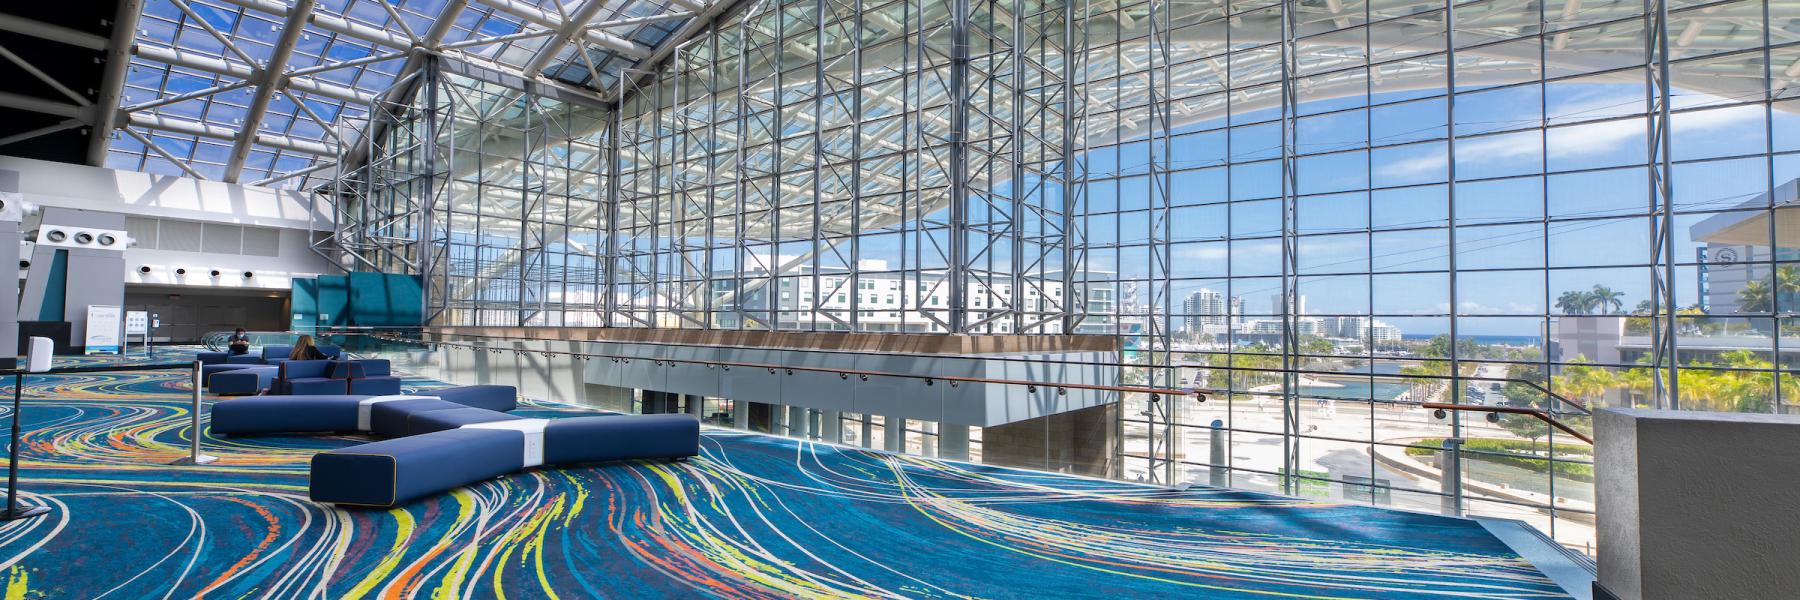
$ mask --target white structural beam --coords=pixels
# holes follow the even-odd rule
[[[141,44],[133,46],[133,54],[154,61],[213,74],[227,76],[245,80],[254,80],[256,71],[255,67],[241,63],[186,50]]]
[[[322,161],[317,164],[298,170],[290,172],[278,174],[274,174],[267,178],[253,182],[249,185],[260,186],[267,186],[297,177],[301,177],[322,171],[333,169],[338,165],[334,162],[326,161]]]
[[[70,118],[58,123],[5,137],[0,139],[0,147],[61,131],[87,126],[86,120],[78,118]]]
[[[706,29],[712,21],[735,4],[739,0],[714,0],[700,10],[694,11],[693,18],[685,23],[672,34],[662,40],[649,55],[640,59],[639,66],[649,66],[654,67],[673,52],[675,48]],[[631,88],[639,88],[654,76],[655,68],[650,68],[640,72]],[[617,100],[623,101],[623,90],[628,88],[621,86]]]
[[[0,13],[0,30],[36,38],[80,47],[97,51],[104,51],[107,47],[108,41],[105,37],[60,26],[48,24],[5,13]]]
[[[663,13],[645,16],[614,19],[590,24],[592,28],[601,29],[619,27],[627,27],[673,20],[683,20],[693,17],[698,13],[682,11],[680,12]]]
[[[0,91],[0,107],[8,108],[67,118],[78,118],[86,120],[92,111],[78,105],[4,91]]]
[[[414,46],[414,41],[403,34],[349,20],[342,17],[312,11],[312,2],[307,2],[304,11],[299,11],[299,2],[293,8],[271,0],[221,0],[227,3],[267,14],[286,18],[288,22],[303,26],[309,23],[323,30],[390,48],[405,49]],[[296,21],[295,12],[303,13]]]
[[[336,156],[335,148],[319,142],[296,139],[277,134],[248,132],[225,126],[140,112],[130,114],[128,125],[147,129],[207,138],[237,143],[241,139],[248,139],[258,144],[298,153],[324,157]],[[253,133],[249,136],[243,136],[244,133]]]
[[[92,105],[92,102],[82,95],[67,87],[54,77],[38,68],[33,64],[0,45],[0,57],[12,62],[17,67],[78,105],[84,107]]]
[[[146,113],[132,113],[128,121],[128,125],[154,130],[234,142],[239,132],[233,128],[196,121]]]
[[[579,8],[557,29],[557,36],[547,41],[528,62],[524,69],[525,77],[530,78],[536,77],[566,45],[573,43],[589,29],[589,24],[601,9],[605,8],[609,0],[588,0]],[[578,45],[577,52],[581,51]]]
[[[195,170],[187,161],[171,154],[166,150],[157,145],[149,137],[129,128],[120,129],[138,141],[147,149],[179,168],[193,178],[203,180],[207,179],[204,175]]]
[[[138,44],[132,48],[136,55],[154,61],[203,72],[227,76],[254,82],[258,80],[258,69],[250,65],[189,51]],[[310,77],[282,77],[282,81],[291,89],[355,104],[367,104],[375,98],[372,94],[344,86],[320,81]]]
[[[565,20],[529,4],[515,0],[482,0],[484,4],[533,24],[561,32]],[[635,59],[644,59],[652,53],[652,49],[610,33],[587,28],[582,33],[583,39],[590,43]]]
[[[246,133],[259,131],[269,105],[286,76],[287,64],[304,29],[305,20],[312,12],[315,0],[298,0],[291,11],[267,62],[256,74],[255,92],[243,118],[242,128]],[[224,180],[229,183],[237,183],[255,141],[255,136],[245,135],[236,138],[227,163]]]
[[[96,103],[100,107],[96,112],[89,134],[89,144],[86,163],[92,166],[104,166],[116,125],[126,77],[131,61],[131,48],[136,34],[137,24],[143,8],[143,0],[121,0],[115,14],[112,35],[102,57],[105,69]]]

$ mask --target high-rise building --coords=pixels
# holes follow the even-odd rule
[[[1183,323],[1183,331],[1191,334],[1203,332],[1206,325],[1224,325],[1229,318],[1223,294],[1209,289],[1201,289],[1189,294],[1183,302],[1183,311],[1186,316]]]

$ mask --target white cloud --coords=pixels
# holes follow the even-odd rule
[[[1647,132],[1643,119],[1625,119],[1551,130],[1548,139],[1542,145],[1534,131],[1498,135],[1460,143],[1456,149],[1460,157],[1500,162],[1536,158],[1541,151],[1547,151],[1549,161],[1570,160],[1595,156],[1615,151],[1628,143],[1643,143]],[[1758,118],[1761,108],[1751,107],[1744,109],[1703,111],[1676,115],[1672,130],[1676,135],[1726,127]],[[1388,177],[1404,179],[1445,171],[1448,157],[1440,151],[1386,164],[1378,172]],[[1590,116],[1607,115],[1619,110],[1617,99],[1603,97],[1560,108],[1556,113],[1566,116]]]

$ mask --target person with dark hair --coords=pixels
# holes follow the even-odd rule
[[[312,336],[308,335],[301,335],[295,343],[289,357],[290,360],[323,360],[328,358],[324,353],[315,346]]]
[[[244,355],[248,353],[250,346],[250,340],[246,332],[243,328],[237,328],[234,333],[228,338],[229,352],[230,355]]]

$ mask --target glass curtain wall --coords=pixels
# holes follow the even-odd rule
[[[1116,140],[1088,148],[1082,220],[1091,270],[1118,273],[1119,334],[1153,350],[1165,335],[1170,353],[1139,356],[1150,372],[1174,368],[1170,381],[1214,391],[1210,401],[1168,408],[1140,399],[1123,411],[1128,475],[1139,474],[1431,510],[1527,519],[1576,548],[1592,543],[1592,447],[1529,417],[1420,409],[1422,402],[1549,409],[1581,431],[1591,427],[1582,407],[1629,406],[1786,413],[1795,408],[1792,311],[1797,298],[1794,213],[1800,127],[1791,84],[1800,71],[1795,8],[1785,2],[1430,2],[1375,0],[1334,2],[1157,2],[1099,8],[1088,17],[1092,62],[1081,88],[1090,140]]]
[[[1199,482],[1442,512],[1524,518],[1578,549],[1593,541],[1592,446],[1530,417],[1421,407],[1536,407],[1587,433],[1591,408],[1619,406],[1786,413],[1797,409],[1800,207],[1800,16],[1788,0],[1464,2],[1381,0],[1018,3],[998,0],[746,0],[651,71],[622,78],[613,112],[442,73],[435,88],[433,129],[391,128],[367,192],[377,215],[401,215],[408,201],[434,206],[429,222],[366,219],[369,236],[338,235],[369,269],[414,264],[431,275],[436,324],[1115,335],[1121,339],[1125,383],[1204,390],[1207,401],[1128,396],[1114,423],[1120,476],[1158,483]],[[933,446],[935,423],[887,424],[846,414],[845,435],[865,440],[905,432],[904,449]],[[374,248],[388,238],[430,239],[431,254]],[[401,149],[429,147],[433,161],[411,160]]]
[[[720,329],[1009,333],[1060,332],[1076,305],[1065,298],[1068,129],[1070,12],[1069,6],[991,1],[760,0],[746,3],[676,52],[667,68],[624,84],[620,92],[617,225],[610,277],[613,325]]]
[[[426,69],[405,103],[378,106],[363,167],[336,182],[339,214],[337,245],[356,267],[389,272],[427,273],[427,319],[438,325],[595,326],[602,324],[601,259],[606,246],[606,162],[610,154],[610,111],[548,94],[525,90],[443,70]]]

